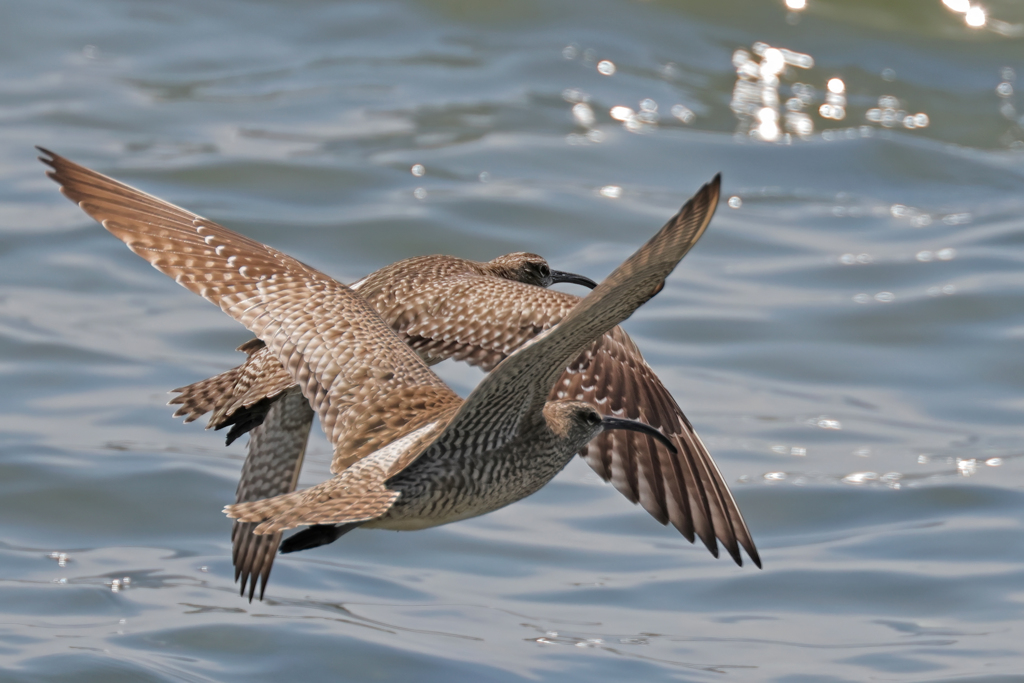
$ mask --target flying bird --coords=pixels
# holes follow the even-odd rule
[[[705,230],[718,198],[718,179],[706,186],[657,235],[579,305],[533,335],[533,342],[497,353],[496,363],[506,358],[463,403],[453,394],[358,294],[310,267],[223,227],[44,151],[63,192],[158,269],[215,303],[254,332],[316,410],[335,448],[334,478],[310,490],[228,507],[231,516],[256,524],[261,536],[304,524],[314,526],[290,539],[285,550],[321,544],[357,524],[387,528],[422,528],[495,510],[538,489],[593,437],[614,427],[640,430],[649,447],[641,460],[626,465],[623,479],[648,510],[661,502],[660,513],[692,538],[694,528],[712,550],[716,532],[739,562],[737,539],[759,565],[752,541],[719,472],[674,402],[654,376],[671,409],[664,412],[665,398],[655,394],[650,406],[671,438],[648,426],[599,415],[592,405],[562,397],[573,392],[572,380],[559,382],[564,372],[580,371],[603,354],[589,354],[632,311],[662,288],[664,278]],[[615,475],[615,445],[609,463],[595,469]],[[639,354],[626,336],[626,357]],[[421,352],[439,340],[427,337]],[[287,387],[282,396],[298,396]]]

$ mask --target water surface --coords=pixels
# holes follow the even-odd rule
[[[1020,6],[994,2],[985,28],[974,29],[939,1],[810,2],[803,12],[788,14],[783,2],[573,2],[421,1],[148,3],[131,0],[39,0],[4,11],[0,44],[0,448],[0,679],[12,681],[236,681],[333,678],[356,681],[1020,681],[1021,677],[1024,493],[1022,262],[1024,258],[1024,96]],[[539,495],[483,518],[413,534],[357,531],[330,547],[278,560],[264,603],[242,601],[232,581],[228,522],[218,510],[232,499],[245,446],[171,419],[166,391],[234,366],[247,333],[210,305],[157,273],[60,196],[34,157],[33,143],[49,148],[273,245],[347,282],[407,255],[446,253],[484,259],[521,248],[543,254],[557,267],[602,277],[662,224],[699,185],[721,170],[727,204],[661,294],[626,325],[703,436],[735,492],[761,551],[765,569],[734,566],[662,527],[576,461]],[[769,143],[748,134],[752,123],[733,112],[737,48],[759,64],[756,42],[813,57],[814,67],[779,73],[777,112],[807,84],[813,134]],[[908,115],[927,114],[928,127],[885,126],[867,116],[886,96]],[[330,448],[317,430],[302,484],[326,478]],[[831,78],[845,83],[842,121],[818,114]],[[443,364],[441,374],[465,395],[481,375],[471,367]],[[613,119],[615,105],[647,118]]]

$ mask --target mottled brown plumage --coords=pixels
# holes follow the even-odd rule
[[[271,532],[299,523],[369,519],[390,509],[395,498],[384,483],[403,471],[429,445],[433,451],[502,448],[535,426],[548,394],[570,396],[597,390],[591,400],[600,405],[603,386],[588,384],[580,368],[599,362],[618,364],[646,379],[626,402],[655,415],[687,452],[677,460],[645,436],[603,449],[601,458],[587,457],[596,470],[663,521],[668,519],[686,533],[687,515],[692,517],[702,538],[710,531],[711,547],[719,524],[733,540],[722,539],[733,552],[737,535],[757,562],[756,551],[720,475],[674,402],[655,377],[652,390],[649,369],[623,332],[612,330],[565,372],[573,353],[558,361],[563,380],[534,368],[524,373],[534,378],[511,396],[489,376],[460,409],[458,399],[392,335],[384,334],[385,325],[340,284],[297,261],[185,211],[51,154],[52,173],[65,194],[159,269],[217,304],[260,336],[317,409],[336,450],[334,471],[353,463],[342,475],[312,490],[266,502],[265,509],[278,519],[262,528]],[[703,231],[717,198],[717,187],[699,194],[698,209],[683,212],[663,230],[691,241],[671,244],[672,257],[660,263],[651,244],[612,275],[621,279],[606,290],[602,306],[589,296],[579,309],[601,312],[586,322],[574,310],[554,332],[516,354],[499,371],[500,379],[522,378],[526,361],[542,347],[562,353],[612,319],[612,326],[662,286],[649,273],[664,271],[662,279]],[[402,321],[412,342],[429,360],[453,355],[489,368],[522,342],[558,321],[538,327],[526,314],[518,318],[526,332],[473,338],[474,330],[450,324],[461,312],[434,310],[434,321],[415,318]],[[463,283],[468,303],[477,295],[503,300],[485,283]],[[551,379],[539,403],[520,404],[522,396]],[[380,460],[381,446],[405,438],[402,448]],[[375,297],[374,283],[369,278],[356,284],[363,296]],[[233,507],[247,520],[260,503]],[[197,400],[188,410],[219,408],[215,402]],[[480,395],[492,396],[492,409],[480,411]],[[630,463],[630,454],[646,452],[646,458]],[[700,521],[703,506],[716,507]],[[481,310],[493,310],[484,303],[470,303]],[[504,410],[507,399],[520,407]]]
[[[585,298],[557,325],[510,355],[462,403],[423,411],[431,416],[421,428],[405,434],[316,487],[264,501],[227,506],[228,516],[248,522],[261,522],[254,532],[269,534],[304,524],[348,524],[362,522],[372,527],[399,529],[423,528],[485,513],[534,492],[560,470],[575,451],[600,432],[599,426],[588,432],[581,425],[595,410],[583,402],[547,400],[567,363],[664,287],[664,279],[705,230],[718,200],[718,180],[705,187],[653,238]],[[476,489],[479,480],[488,479],[482,493]]]
[[[488,262],[479,262],[439,255],[407,259],[379,270],[355,284],[355,288],[365,287],[373,303],[388,310],[391,318],[386,321],[393,327],[406,316],[402,301],[408,300],[417,289],[453,280],[502,278],[529,285],[523,292],[561,282],[570,282],[596,288],[594,281],[575,274],[551,269],[545,260],[536,254],[517,252],[500,256]],[[227,439],[228,444],[246,431],[260,425],[271,406],[293,382],[290,376],[260,340],[254,339],[238,348],[249,356],[244,364],[210,379],[174,390],[180,394],[169,403],[183,405],[174,415],[186,415],[187,422],[213,410],[207,428],[231,427]],[[243,595],[248,577],[260,576],[262,594],[281,535],[246,535],[238,530],[239,525],[251,528],[252,524],[236,522],[233,528],[233,558]],[[252,499],[241,497],[252,458],[262,462],[270,457],[269,444],[279,444],[266,438],[267,430],[262,430],[263,438],[250,442],[250,454],[243,469],[237,502],[246,502]],[[288,473],[294,464],[301,461],[303,450],[291,450],[281,447],[272,451],[282,473]],[[291,476],[280,476],[276,490],[262,485],[263,499],[293,491],[296,483]],[[420,353],[429,364],[441,359]],[[250,585],[250,600],[254,594]]]
[[[185,416],[185,423],[193,421],[207,412],[213,411],[206,428],[231,427],[226,440],[228,445],[238,438],[263,422],[272,403],[282,396],[287,389],[296,385],[280,363],[266,348],[265,344],[259,339],[252,339],[237,348],[248,356],[244,364],[212,378],[173,390],[178,396],[172,399],[169,404],[182,404],[173,416]]]
[[[370,305],[342,284],[281,252],[231,231],[215,223],[46,151],[50,177],[61,185],[61,191],[136,253],[186,288],[208,299],[259,337],[284,366],[320,416],[321,422],[339,457],[359,457],[375,450],[380,439],[378,417],[391,412],[396,390],[404,390],[403,400],[416,404],[424,400],[439,404],[458,403],[459,399],[380,318]],[[338,450],[341,445],[362,444],[354,450]],[[408,426],[386,438],[400,437]]]
[[[609,414],[635,419],[657,426],[674,441],[678,456],[643,434],[616,431],[603,432],[580,453],[601,477],[611,481],[631,502],[639,503],[662,524],[671,523],[692,543],[697,535],[717,557],[716,536],[736,562],[741,564],[740,546],[759,564],[758,553],[741,514],[713,459],[672,397],[624,330],[615,326],[566,367],[550,398],[585,400]],[[357,292],[369,301],[385,320],[429,365],[448,358],[465,361],[489,371],[521,345],[560,322],[581,299],[573,295],[479,274],[471,263],[450,257],[420,257],[393,264],[356,283]],[[265,349],[252,354],[246,364],[217,377],[250,376],[245,366],[257,364],[269,389],[277,391],[289,376]],[[208,382],[221,383],[215,378],[182,389],[178,401],[184,401]],[[245,386],[250,401],[259,396],[258,388]],[[232,399],[240,390],[225,391],[225,401]],[[231,415],[231,410],[221,409],[218,415]]]
[[[266,419],[251,431],[247,457],[243,467],[236,495],[236,502],[248,502],[269,498],[294,489],[297,483],[314,414],[298,387],[293,385],[268,407]],[[255,592],[258,576],[260,580],[260,598],[262,598],[280,540],[280,534],[258,535],[252,533],[255,524],[235,521],[232,528],[232,555],[236,581],[240,581],[240,590],[243,596],[248,583],[250,602]]]
[[[569,282],[596,287],[596,283],[580,275],[550,269],[543,257],[525,252],[516,252],[500,256],[488,262],[479,262],[443,255],[410,258],[385,267],[351,285],[351,289],[358,291],[407,342],[419,344],[418,351],[425,362],[433,364],[449,357],[442,349],[432,349],[421,342],[442,340],[425,340],[405,332],[410,325],[418,325],[413,335],[424,334],[423,323],[434,320],[448,290],[457,291],[465,287],[485,287],[494,279],[515,283],[508,293],[522,299],[532,297],[537,289],[556,283]],[[219,429],[234,425],[228,443],[260,422],[268,407],[264,399],[274,399],[293,383],[287,372],[260,340],[254,339],[238,347],[249,356],[244,364],[217,376],[172,391],[179,394],[169,402],[182,405],[173,415],[186,417],[186,422],[190,422],[213,410],[207,428]],[[519,333],[536,334],[533,325]],[[484,364],[488,371],[497,361]],[[566,310],[576,301],[572,298]]]

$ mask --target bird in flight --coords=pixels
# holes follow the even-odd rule
[[[640,385],[658,387],[668,398],[649,393],[633,401],[652,410],[662,429],[613,416],[601,416],[592,405],[568,396],[595,388],[563,377],[615,352],[592,353],[631,312],[661,289],[664,279],[707,227],[718,199],[718,178],[707,185],[655,236],[593,292],[545,328],[533,331],[532,340],[491,354],[497,366],[463,403],[428,367],[357,292],[275,250],[44,150],[44,159],[65,194],[148,261],[187,288],[211,300],[255,333],[297,387],[281,393],[298,401],[299,392],[318,413],[335,450],[332,479],[312,489],[229,506],[229,515],[255,525],[257,535],[275,534],[298,525],[313,525],[288,541],[285,550],[318,545],[357,525],[402,529],[423,528],[482,514],[537,491],[595,436],[617,428],[638,431],[648,447],[640,460],[623,466],[621,449],[612,444],[610,457],[593,466],[624,487],[654,515],[670,521],[692,540],[694,529],[711,548],[717,534],[738,562],[737,538],[758,565],[759,558],[732,497],[699,439],[652,372]],[[438,339],[426,335],[420,350],[438,349]],[[453,357],[466,344],[442,339]],[[644,362],[627,338],[619,347]],[[478,363],[487,368],[487,355],[474,346]]]

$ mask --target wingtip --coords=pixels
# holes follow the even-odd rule
[[[733,547],[729,544],[723,543],[725,547],[728,554],[731,558],[739,567],[743,567],[743,558],[740,552],[738,547]]]
[[[36,158],[51,169],[54,170],[47,170],[46,175],[52,179],[55,179],[56,167],[56,163],[60,156],[48,149],[38,145],[34,147],[43,155]]]
[[[716,559],[720,557],[720,546],[717,538],[714,534],[713,530],[701,530],[695,528],[695,533],[696,539],[699,539],[712,556]]]
[[[703,189],[708,192],[713,194],[717,197],[721,192],[721,172],[715,174],[713,178],[707,183],[705,185]]]
[[[744,566],[743,556],[739,546],[733,548],[727,543],[721,541],[716,537],[709,540],[695,534],[691,537],[682,531],[684,537],[691,543],[695,545],[697,539],[701,540],[706,548],[716,560],[720,557],[720,549],[724,548],[732,560],[740,567]],[[752,564],[759,569],[763,569],[762,562],[756,547],[741,542],[742,549],[745,550]]]
[[[249,587],[248,601],[251,605],[253,601],[256,585],[255,577],[251,575],[251,572],[247,571],[243,574],[240,570],[236,568],[236,574],[241,575],[240,584],[240,589],[239,596],[246,599],[246,588]],[[260,600],[262,600],[263,593],[261,589]],[[236,576],[236,581],[239,581],[239,576]]]

